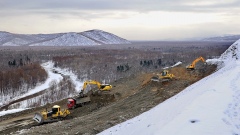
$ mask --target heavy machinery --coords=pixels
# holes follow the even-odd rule
[[[201,61],[205,63],[205,59],[204,58],[200,56],[201,57],[196,58],[191,64],[186,67],[188,70],[194,70],[197,62],[201,60]]]
[[[163,70],[161,73],[156,75],[151,78],[151,81],[155,81],[160,82],[158,81],[165,82],[171,80],[175,77],[173,74],[169,73],[169,71],[167,70]]]
[[[67,105],[68,109],[74,109],[79,106],[82,106],[90,102],[91,102],[91,100],[89,96],[82,97],[81,95],[81,97],[79,96],[75,98],[68,98],[68,100]]]
[[[95,80],[91,80],[89,81],[85,81],[83,87],[83,88],[80,93],[80,97],[84,97],[86,95],[84,93],[86,88],[88,84],[92,84],[97,85],[99,91],[110,91],[112,88],[113,87],[109,84],[102,84],[99,82]]]
[[[41,113],[35,113],[34,117],[33,118],[36,122],[40,124],[52,122],[62,120],[66,118],[68,115],[69,117],[70,111],[68,109],[64,109],[62,112],[61,109],[59,105],[55,105],[53,106],[51,111],[46,110],[48,109],[42,111]]]

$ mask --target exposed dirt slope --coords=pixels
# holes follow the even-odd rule
[[[184,67],[177,67],[170,69],[170,73],[172,73],[176,76],[176,80],[173,80],[167,83],[163,84],[159,82],[151,82],[150,79],[153,75],[152,73],[133,75],[127,78],[121,79],[111,84],[114,86],[111,93],[115,95],[115,100],[109,100],[101,99],[101,97],[93,96],[90,98],[94,101],[84,106],[71,110],[71,117],[67,120],[37,126],[31,118],[33,117],[34,113],[40,111],[46,107],[50,109],[53,104],[50,104],[43,107],[31,110],[27,110],[19,113],[8,115],[0,118],[1,123],[0,126],[1,133],[6,134],[18,134],[22,131],[24,131],[23,134],[50,134],[54,135],[65,134],[83,134],[87,135],[92,134],[96,134],[108,128],[126,120],[134,117],[148,110],[169,98],[178,93],[191,84],[208,75],[215,70],[215,66],[208,66],[198,70],[191,71],[187,71]],[[66,108],[66,99],[56,103],[54,103]],[[13,126],[18,122],[20,124]],[[20,123],[24,123],[25,121],[25,125]]]

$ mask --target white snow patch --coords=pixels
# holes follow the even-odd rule
[[[0,111],[0,116],[2,116],[8,114],[19,112],[27,109],[28,108],[23,108],[19,109],[13,109],[4,111]]]

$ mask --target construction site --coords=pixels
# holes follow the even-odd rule
[[[94,81],[85,81],[83,89],[88,85],[98,85],[95,89],[91,90],[87,93],[81,94],[73,99],[69,98],[47,105],[0,117],[1,124],[0,125],[1,134],[50,134],[54,135],[61,134],[75,134],[84,135],[96,134],[106,129],[136,116],[150,109],[169,98],[180,92],[185,88],[204,77],[207,76],[216,70],[216,65],[211,65],[203,64],[203,62],[199,62],[198,67],[190,70],[188,70],[186,66],[181,64],[171,68],[157,72],[149,73],[143,73],[135,75],[131,75],[130,77],[117,80],[106,86],[101,86]],[[65,109],[64,111],[55,113],[59,115],[53,115],[54,109],[58,111]],[[166,78],[162,76],[162,71],[167,71]],[[70,101],[74,102],[75,99],[75,105],[70,106]],[[77,98],[84,99],[88,99],[83,101],[77,101]],[[156,75],[160,75],[157,81],[156,79]],[[50,114],[46,111],[52,110]],[[57,120],[54,119],[55,116]],[[53,116],[46,116],[51,115]]]

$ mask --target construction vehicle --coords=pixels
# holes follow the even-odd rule
[[[97,85],[99,91],[110,91],[112,87],[110,84],[102,84],[99,82],[95,80],[91,80],[89,81],[85,81],[83,87],[83,88],[80,93],[80,97],[85,97],[85,93],[84,93],[86,88],[88,84],[92,84]]]
[[[158,81],[165,82],[171,80],[175,77],[173,74],[169,73],[169,71],[167,70],[163,70],[160,74],[154,75],[151,79],[151,81],[155,81],[160,82]]]
[[[89,96],[81,97],[83,96],[79,96],[75,98],[68,98],[68,100],[67,105],[68,109],[75,109],[77,107],[82,106],[90,102],[91,102],[91,100]]]
[[[70,111],[68,109],[64,109],[62,112],[61,109],[59,105],[55,105],[53,106],[51,111],[46,110],[48,109],[42,111],[41,113],[35,113],[34,117],[33,118],[37,123],[41,124],[46,123],[53,122],[65,119],[68,115],[69,117]]]
[[[197,62],[201,60],[201,61],[205,63],[205,59],[204,58],[200,56],[201,57],[196,58],[191,64],[186,67],[188,70],[194,70]]]

